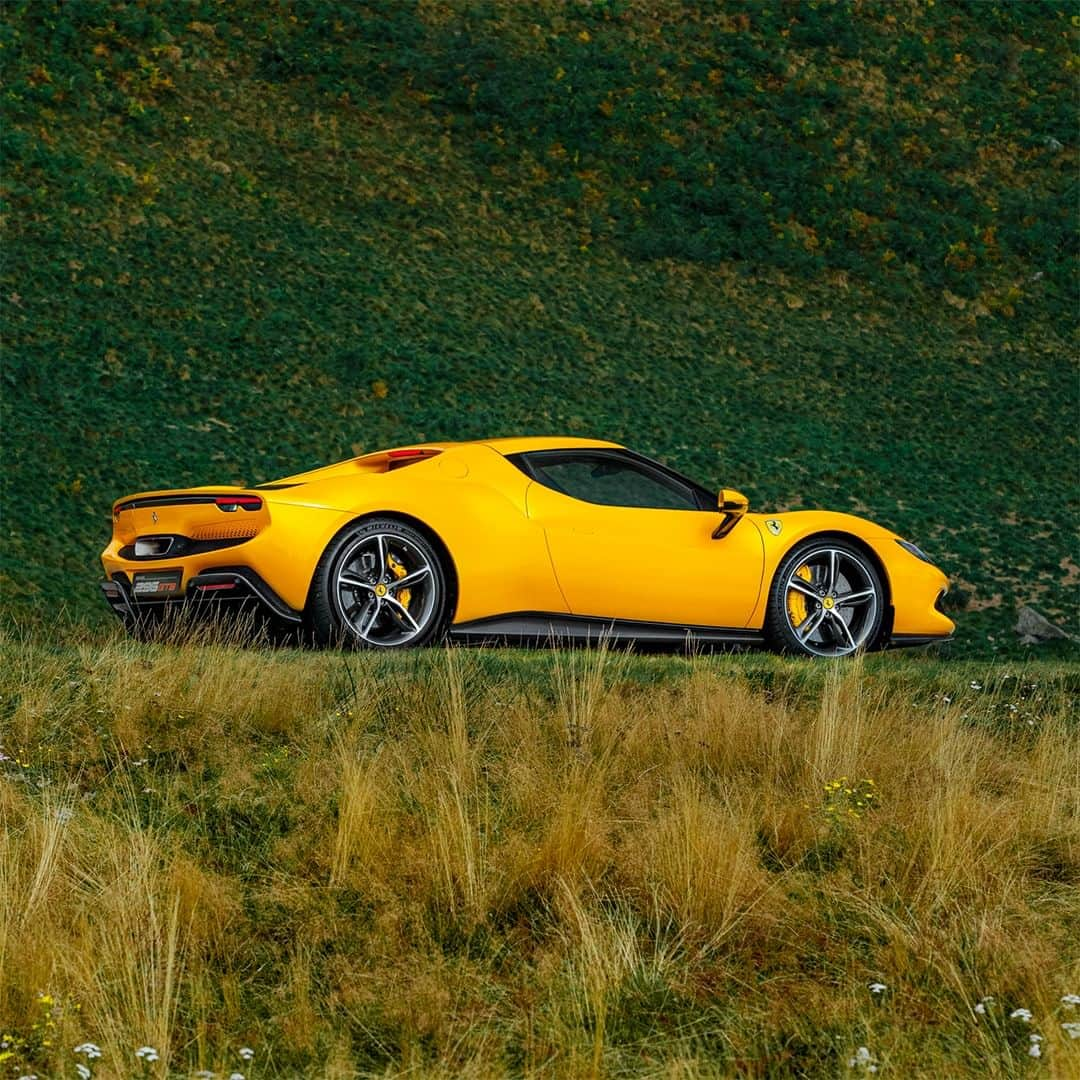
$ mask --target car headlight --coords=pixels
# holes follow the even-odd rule
[[[899,538],[897,542],[902,548],[917,558],[931,565],[935,565],[929,556],[923,550],[913,543]]]

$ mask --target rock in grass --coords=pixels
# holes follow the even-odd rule
[[[1022,644],[1039,644],[1046,641],[1055,640],[1071,640],[1070,635],[1061,628],[1048,620],[1045,616],[1028,606],[1022,606],[1018,613],[1018,620],[1014,630],[1020,637]]]

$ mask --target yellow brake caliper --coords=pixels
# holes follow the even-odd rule
[[[798,627],[807,618],[807,597],[798,590],[792,589],[788,592],[787,600],[788,610],[793,627]],[[813,580],[809,565],[804,565],[796,571],[796,575],[809,583]]]
[[[396,560],[393,554],[388,552],[387,557],[387,565],[396,578],[400,579],[405,576],[407,572],[405,567],[400,562]],[[407,611],[411,598],[411,589],[406,588],[402,590],[397,594],[397,599]]]

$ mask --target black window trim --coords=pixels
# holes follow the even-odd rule
[[[536,482],[552,490],[558,490],[545,480],[537,467],[542,461],[587,455],[592,457],[607,458],[617,461],[629,461],[654,478],[676,484],[684,489],[698,504],[697,511],[718,513],[718,496],[703,486],[661,463],[628,449],[601,447],[578,447],[574,448],[535,450],[507,455],[507,460]],[[567,497],[586,504],[631,509],[672,509],[668,508],[630,507],[619,504],[596,503],[559,491]],[[681,512],[694,512],[690,507]]]

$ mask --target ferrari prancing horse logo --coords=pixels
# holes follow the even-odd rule
[[[158,516],[156,512],[157,511],[152,511],[152,522],[157,525],[158,520]]]
[[[779,535],[782,528],[782,523],[776,519],[767,519],[764,524],[774,536]]]

